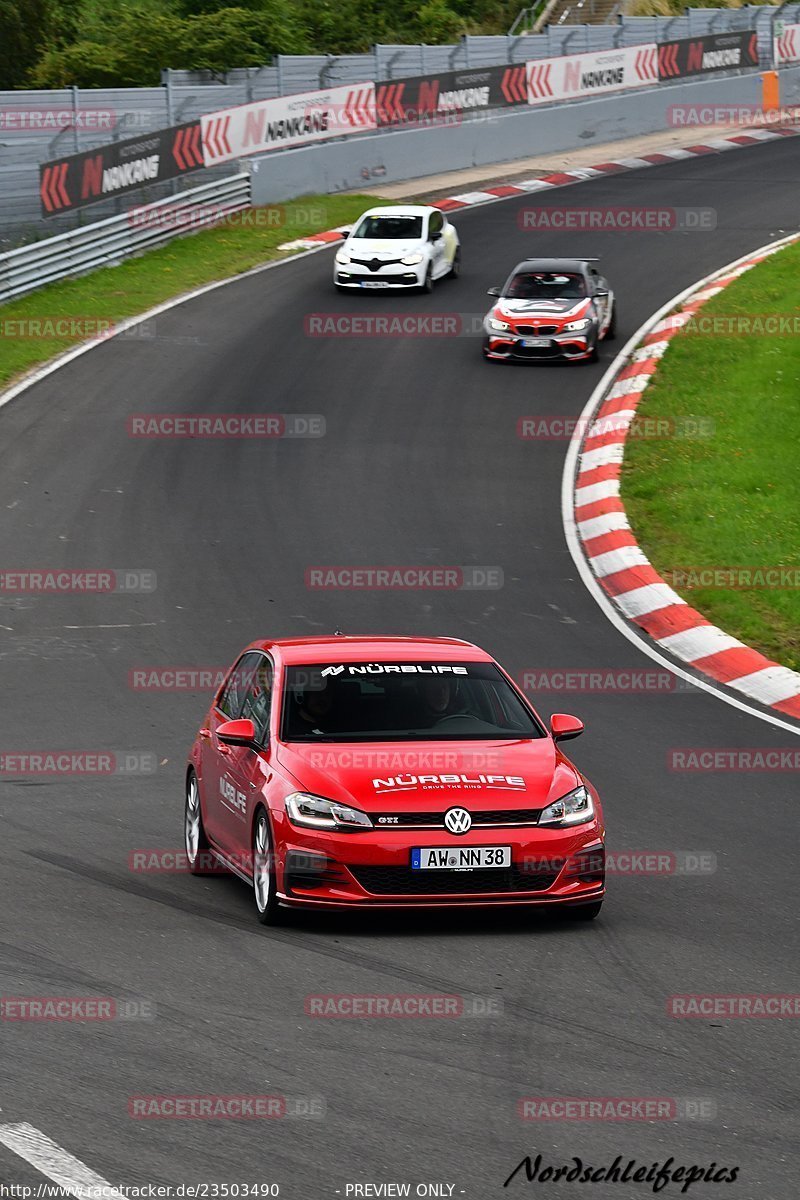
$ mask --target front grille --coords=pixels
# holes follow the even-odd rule
[[[524,334],[529,334],[546,336],[556,334],[559,330],[559,326],[551,324],[535,326],[524,324],[520,324],[516,326],[517,332]]]
[[[371,814],[371,818],[375,827],[384,828],[432,827],[444,830],[444,811],[428,812],[416,812]],[[534,824],[538,822],[541,809],[508,809],[494,811],[490,810],[471,812],[472,826]]]
[[[414,871],[407,867],[393,867],[352,866],[348,868],[362,887],[370,893],[380,895],[430,895],[540,892],[549,889],[557,879],[558,871],[552,870],[535,874],[513,865],[509,870],[481,869],[463,872],[442,870]]]
[[[351,258],[351,264],[366,267],[371,271],[375,272],[386,266],[401,264],[401,259],[381,260],[375,258],[368,260],[360,260],[356,258]]]

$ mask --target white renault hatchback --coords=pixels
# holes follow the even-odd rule
[[[390,206],[366,211],[352,229],[342,230],[344,242],[335,255],[334,284],[338,290],[420,288],[429,293],[437,279],[459,276],[461,256],[459,238],[455,228],[440,209],[428,206]]]

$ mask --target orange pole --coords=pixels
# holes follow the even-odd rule
[[[778,71],[767,71],[762,74],[762,107],[763,111],[775,111],[779,109],[780,105],[779,93],[780,93]]]

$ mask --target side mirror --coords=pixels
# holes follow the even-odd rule
[[[501,297],[502,293],[502,290],[500,286],[494,286],[488,289],[487,294],[494,297]]]
[[[608,297],[609,293],[608,289],[602,288],[596,288],[594,295],[600,297]]]
[[[239,719],[222,723],[216,730],[216,735],[219,742],[225,745],[247,745],[254,742],[256,734],[254,722],[250,719]]]
[[[442,232],[433,232],[429,234],[429,240],[432,242],[436,242],[440,240],[442,236]]]
[[[584,730],[584,723],[576,717],[568,714],[552,714],[550,726],[552,736],[555,742],[570,740],[579,736]]]
[[[345,239],[350,235],[351,231],[350,229],[344,229],[340,231],[340,233],[342,238]]]

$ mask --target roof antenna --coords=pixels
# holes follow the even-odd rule
[[[334,631],[333,636],[336,637],[346,636],[343,631],[339,628],[337,627]]]

